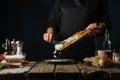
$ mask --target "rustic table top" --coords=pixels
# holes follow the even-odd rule
[[[23,67],[15,68],[11,67],[13,68],[5,68],[0,71],[0,80],[25,80],[29,77],[26,76],[28,71],[37,63],[35,62],[31,62],[27,64],[22,66]]]
[[[29,74],[30,80],[34,80],[37,76],[37,79],[39,75],[39,79],[48,77],[49,75],[49,78],[53,78],[53,80],[55,76],[55,80],[78,80],[84,77],[84,78],[87,77],[87,78],[94,77],[93,75],[98,74],[102,75],[103,73],[106,77],[107,78],[108,78],[112,80],[119,80],[120,78],[120,69],[118,67],[110,68],[105,68],[105,69],[97,67],[90,66],[86,66],[78,62],[79,63],[65,64],[58,64],[43,62],[38,62],[35,67],[32,68],[29,72]]]
[[[23,67],[19,68],[15,68],[3,69],[0,71],[0,80],[9,80],[7,79],[12,80],[85,80],[89,79],[94,80],[99,77],[100,78],[96,80],[98,80],[103,79],[101,80],[105,80],[100,77],[108,78],[106,79],[109,80],[120,80],[120,69],[119,67],[105,68],[105,69],[97,67],[90,66],[86,66],[78,62],[76,63],[67,63],[61,64],[60,62],[60,64],[45,62],[46,61],[42,61],[38,62],[31,62]]]

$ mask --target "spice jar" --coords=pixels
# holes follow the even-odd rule
[[[113,50],[113,54],[112,59],[113,62],[120,62],[120,55],[119,50]]]

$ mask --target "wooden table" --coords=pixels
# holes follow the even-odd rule
[[[77,63],[67,64],[68,63],[62,64],[55,64],[42,61],[38,62],[31,62],[23,67],[22,68],[18,68],[2,69],[0,72],[0,80],[120,80],[120,69],[118,68],[110,68],[102,69],[97,67],[89,66],[85,66],[78,62]],[[103,78],[105,79],[102,79]]]
[[[53,64],[45,62],[40,62],[38,63],[30,70],[28,74],[29,76],[29,80],[96,80],[97,77],[97,80],[120,80],[120,69],[116,68],[110,68],[102,69],[97,67],[89,66],[85,66],[80,63],[68,64]]]
[[[27,74],[28,76],[27,72],[37,63],[35,62],[30,62],[30,63],[23,66],[24,67],[16,68],[6,68],[1,70],[0,73],[0,80],[27,80],[28,78]]]
[[[51,64],[44,62],[39,62],[35,67],[30,70],[29,75],[29,79],[32,80],[76,80],[80,78],[81,78],[81,74],[79,69],[78,68],[76,64]]]

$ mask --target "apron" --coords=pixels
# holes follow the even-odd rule
[[[61,41],[67,38],[77,32],[77,31],[84,30],[89,23],[88,22],[89,16],[89,12],[88,8],[84,7],[81,3],[80,0],[63,0],[61,7],[61,24],[60,31],[56,37],[57,41]],[[77,60],[82,60],[84,57],[89,56],[93,56],[95,50],[94,39],[93,37],[89,37],[85,39],[76,44],[68,49],[62,52],[62,56],[60,57],[65,58],[69,58]]]

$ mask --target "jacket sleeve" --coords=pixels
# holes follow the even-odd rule
[[[55,28],[56,34],[59,30],[60,24],[60,6],[61,0],[55,0],[51,13],[48,20],[48,27],[51,27]]]

